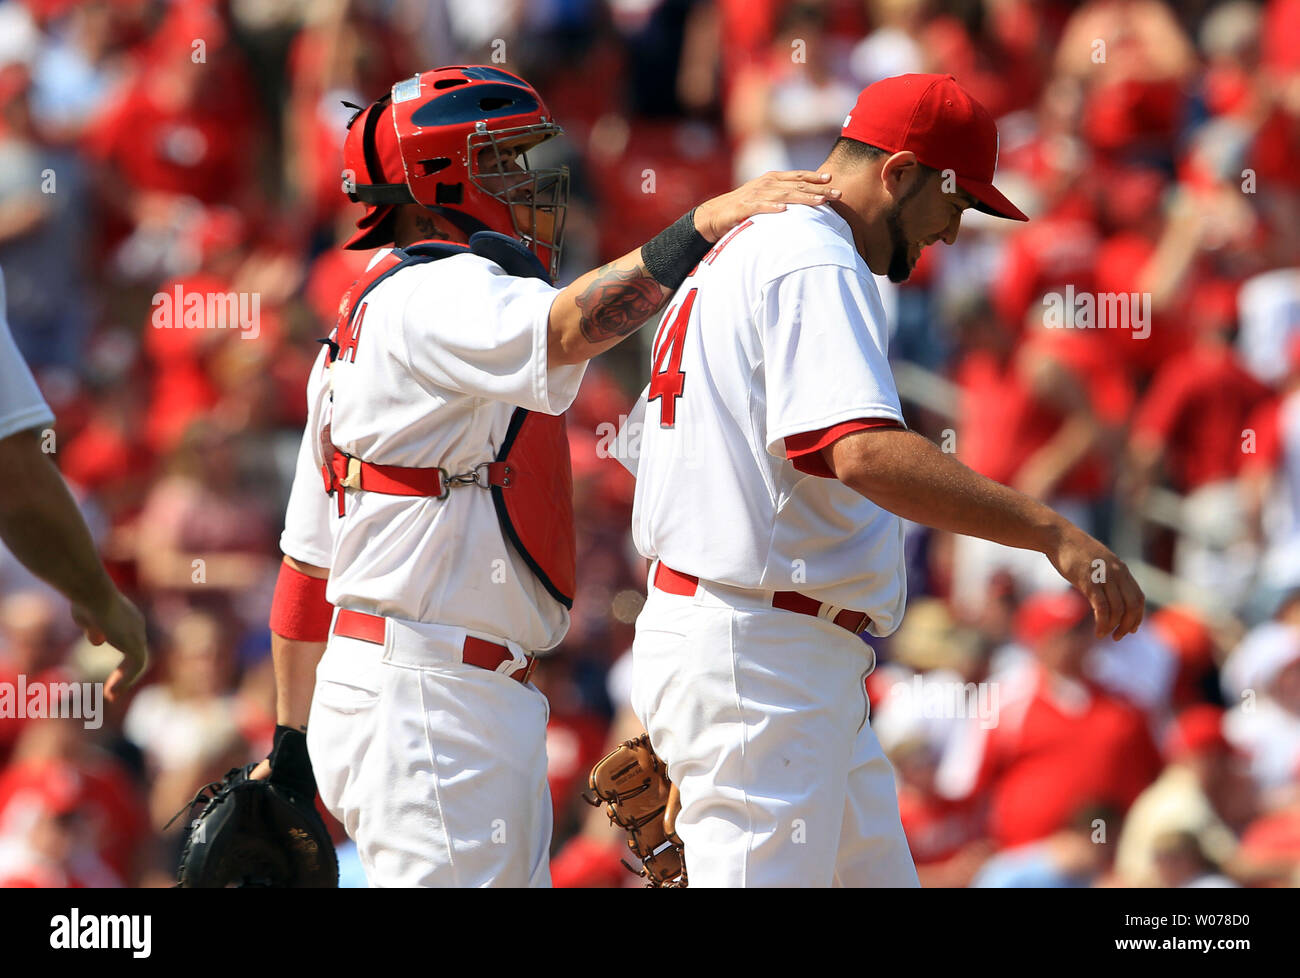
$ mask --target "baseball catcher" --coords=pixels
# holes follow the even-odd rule
[[[370,886],[548,886],[552,816],[546,778],[546,699],[531,679],[536,658],[562,642],[576,595],[576,544],[566,412],[576,395],[588,361],[651,320],[695,264],[728,230],[755,214],[824,203],[836,194],[819,173],[772,174],[703,203],[637,250],[557,287],[569,177],[565,168],[545,165],[543,145],[562,134],[539,92],[523,79],[494,65],[460,65],[420,72],[354,114],[344,139],[345,192],[367,208],[345,248],[377,252],[345,296],[307,384],[308,415],[281,542],[285,557],[273,602],[271,624],[279,723],[305,733],[323,802],[356,844]]]

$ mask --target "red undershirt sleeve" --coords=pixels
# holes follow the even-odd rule
[[[821,454],[822,450],[846,435],[859,431],[877,428],[902,428],[894,419],[856,419],[851,421],[842,422],[822,429],[788,436],[784,440],[786,458],[790,460],[796,469],[802,473],[824,478],[836,478]]]

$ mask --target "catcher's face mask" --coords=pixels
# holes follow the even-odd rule
[[[467,158],[471,160],[470,181],[477,190],[507,207],[515,236],[530,248],[549,270],[552,280],[557,277],[562,251],[569,182],[567,167],[533,167],[529,165],[528,152],[542,142],[562,132],[558,125],[548,124],[493,131],[482,126],[467,137]]]

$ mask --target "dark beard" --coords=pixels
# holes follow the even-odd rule
[[[909,248],[901,227],[899,216],[899,205],[897,201],[886,219],[886,225],[889,231],[891,248],[890,261],[886,273],[890,282],[899,283],[906,281],[913,270],[909,258]]]
[[[886,273],[889,280],[894,283],[901,283],[909,278],[913,267],[909,259],[909,245],[902,229],[900,216],[902,206],[923,189],[934,176],[933,170],[922,180],[918,180],[901,198],[897,199],[886,218],[886,225],[889,232],[891,248],[890,262]]]

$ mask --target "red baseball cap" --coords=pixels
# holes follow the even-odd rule
[[[1078,592],[1072,589],[1066,591],[1038,593],[1027,599],[1017,613],[1015,626],[1018,637],[1024,644],[1031,645],[1045,637],[1070,631],[1084,622],[1091,615],[1091,606]]]
[[[864,89],[843,124],[841,135],[892,153],[911,150],[922,164],[938,171],[953,170],[957,185],[977,199],[975,209],[1002,218],[1025,221],[1029,218],[992,185],[1000,146],[996,124],[987,109],[959,86],[952,74],[906,74],[880,80]]]
[[[1198,704],[1183,711],[1171,725],[1165,739],[1165,753],[1170,759],[1177,760],[1192,756],[1210,753],[1235,753],[1235,749],[1222,733],[1222,709],[1208,704]]]

